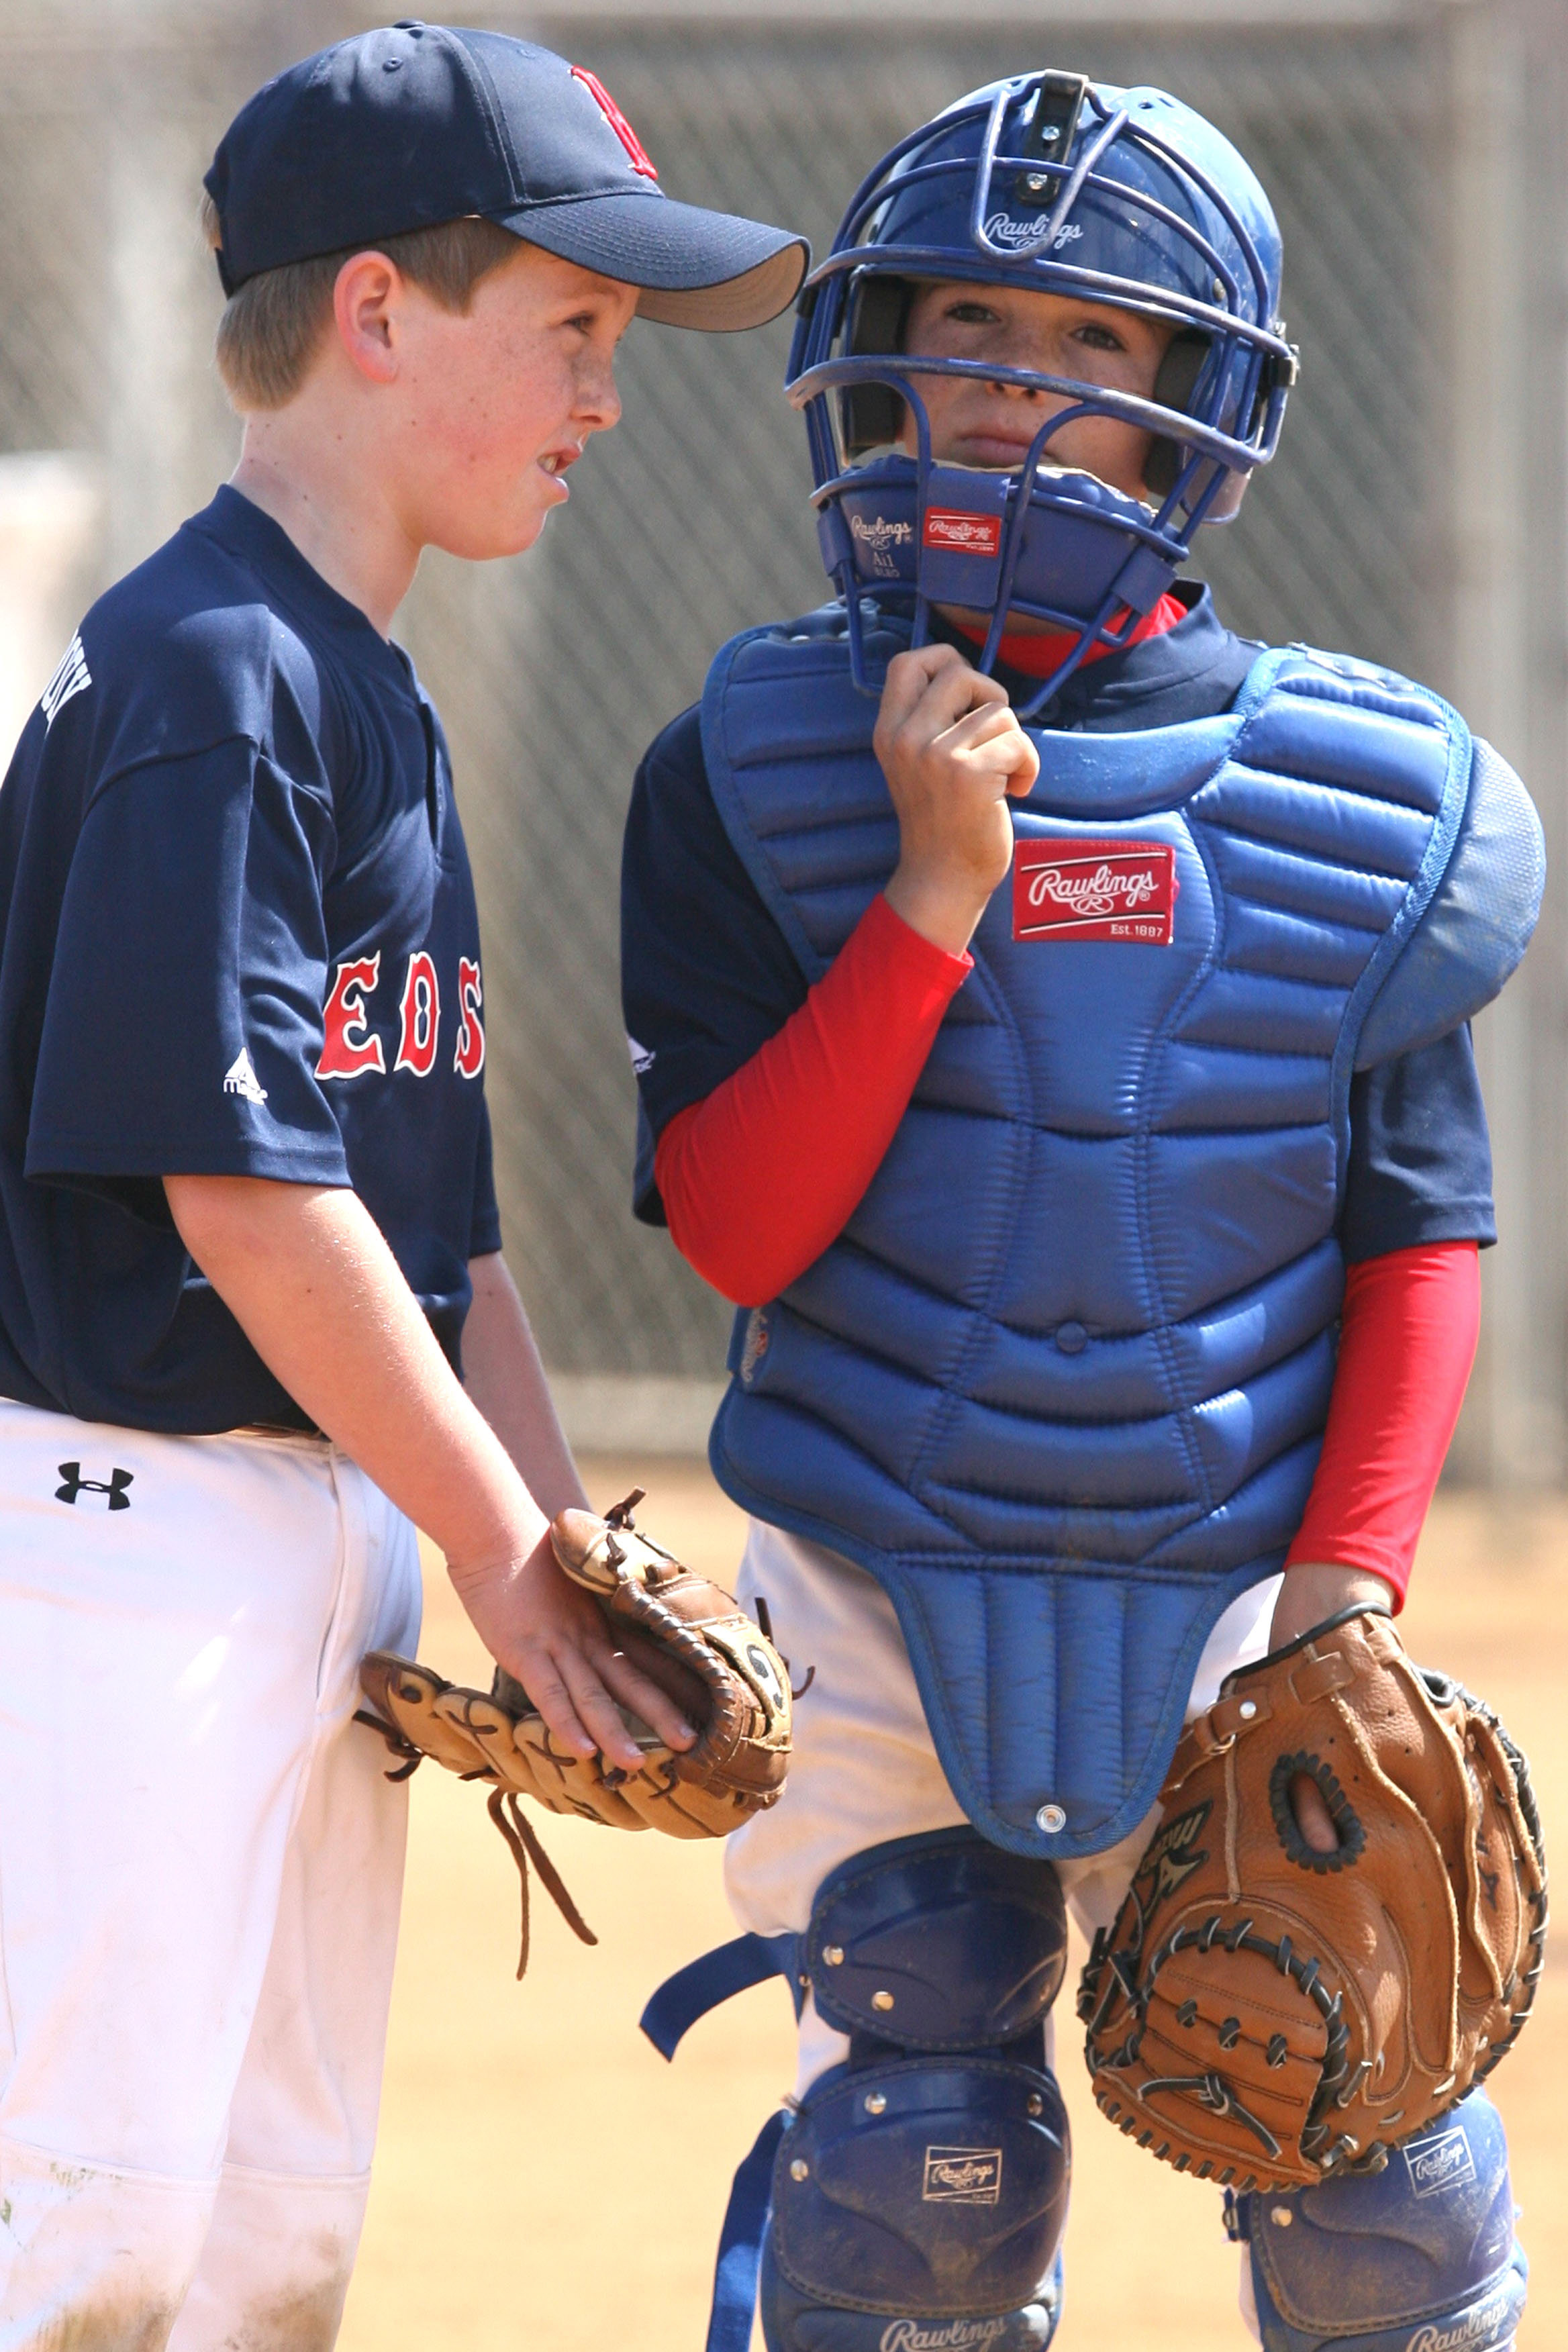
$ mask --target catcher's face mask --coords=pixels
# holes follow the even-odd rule
[[[824,560],[847,604],[856,684],[878,691],[864,665],[862,598],[913,608],[914,643],[925,641],[933,604],[989,616],[980,668],[993,667],[1009,614],[1069,633],[1069,652],[1023,711],[1039,713],[1092,646],[1118,646],[1169,586],[1200,523],[1233,518],[1252,470],[1273,457],[1296,362],[1278,316],[1281,245],[1268,199],[1242,157],[1205,120],[1159,90],[1098,89],[1078,76],[1040,71],[975,92],[900,142],[865,181],[803,299],[786,382],[792,401],[806,412]],[[918,360],[907,340],[920,286],[963,283],[1045,292],[1157,323],[1163,349],[1146,392],[1068,364],[1059,371],[954,355]],[[1037,395],[1037,429],[1011,464],[955,462],[934,449],[928,392],[935,377],[966,377]],[[1107,479],[1085,462],[1088,420],[1113,422],[1142,436],[1142,480]]]

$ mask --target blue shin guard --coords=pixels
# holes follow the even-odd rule
[[[767,2352],[1046,2352],[1061,2315],[1063,2266],[1059,2252],[1049,2277],[1026,2303],[1007,2314],[957,2318],[853,2310],[797,2290],[780,2274],[770,2236],[764,2241],[762,2257],[760,2310]]]
[[[1511,2352],[1525,2299],[1526,2261],[1514,2234],[1515,2217],[1501,2119],[1483,2091],[1475,2090],[1436,2126],[1392,2152],[1385,2168],[1375,2175],[1351,2175],[1289,2194],[1255,2193],[1226,2201],[1231,2234],[1249,2244],[1253,2288],[1264,2352]]]
[[[905,2057],[835,2070],[814,2085],[782,2142],[775,2163],[762,2311],[770,2352],[892,2352],[895,2341],[913,2352],[916,2341],[1030,2352],[1049,2342],[1060,2294],[1053,2273],[1066,2221],[1068,2173],[1066,2119],[1052,2075],[1026,2063],[967,2054],[939,2060]]]
[[[823,1883],[804,1937],[742,1938],[662,1987],[644,2017],[645,2029],[667,2054],[702,2010],[770,1972],[787,1976],[800,2005],[808,1988],[824,2020],[850,2039],[849,2058],[816,2080],[794,2113],[771,2124],[738,2176],[721,2252],[710,2352],[743,2352],[759,2263],[763,2324],[771,2352],[1042,2352],[1057,2326],[1070,2164],[1067,2117],[1045,2054],[1045,2019],[1065,1971],[1066,1926],[1059,1884],[1050,1865],[1005,1853],[963,1828],[892,1842],[857,1855]]]

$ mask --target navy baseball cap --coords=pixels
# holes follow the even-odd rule
[[[350,38],[285,70],[250,99],[226,131],[205,182],[221,222],[220,276],[227,294],[264,270],[472,215],[484,216],[524,240],[600,274],[640,288],[639,314],[669,324],[713,330],[746,329],[774,318],[793,302],[811,259],[805,240],[774,226],[679,203],[665,195],[636,132],[595,76],[542,47],[496,33],[405,21]]]

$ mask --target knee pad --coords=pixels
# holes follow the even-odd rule
[[[743,2352],[760,2261],[762,2318],[769,2352],[1042,2352],[1057,2326],[1070,2168],[1068,2126],[1058,2087],[1046,2062],[1046,2019],[1066,1970],[1066,1917],[1059,1881],[1051,1864],[1002,1853],[966,1826],[889,1843],[854,1856],[822,1884],[804,1937],[742,1938],[674,1979],[650,2002],[644,2027],[668,2055],[693,2016],[766,1973],[786,1974],[800,2007],[809,1989],[822,2018],[850,2040],[847,2061],[822,2074],[791,2113],[771,2122],[738,2177],[721,2246],[709,2352]]]
[[[1525,2302],[1526,2260],[1515,2236],[1515,2218],[1502,2121],[1483,2090],[1475,2090],[1436,2126],[1392,2151],[1382,2172],[1342,2177],[1304,2190],[1227,2198],[1227,2227],[1247,2248],[1263,2352],[1510,2352]]]
[[[1050,1865],[1006,1854],[965,1828],[891,1843],[851,1858],[819,1890],[800,1959],[821,2016],[851,2040],[848,2060],[814,2083],[783,2135],[773,2166],[762,2318],[772,2352],[1029,2352],[1049,2341],[1060,2299],[1056,2269],[1066,2218],[1069,2174],[1068,2123],[1045,2053],[1045,2021],[1066,1968],[1066,1920],[1059,1882]]]

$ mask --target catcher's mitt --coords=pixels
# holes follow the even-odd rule
[[[637,1489],[604,1518],[575,1509],[561,1512],[551,1528],[553,1550],[564,1573],[594,1593],[613,1630],[634,1634],[638,1664],[675,1699],[700,1736],[690,1751],[676,1753],[637,1717],[621,1712],[644,1761],[629,1772],[560,1748],[521,1685],[499,1669],[490,1696],[451,1685],[427,1667],[381,1651],[365,1657],[361,1682],[376,1712],[359,1717],[383,1733],[408,1774],[427,1755],[464,1777],[489,1782],[490,1814],[510,1847],[523,1880],[523,1973],[528,1940],[526,1853],[582,1939],[595,1941],[576,1913],[517,1803],[523,1795],[555,1811],[631,1830],[655,1828],[681,1838],[721,1837],[778,1801],[792,1747],[789,1674],[766,1629],[752,1622],[731,1595],[692,1573],[635,1528],[631,1515],[643,1492]]]
[[[1078,1998],[1096,2102],[1110,2119],[1176,2168],[1244,2189],[1301,2187],[1334,2173],[1381,2169],[1390,2146],[1423,2129],[1497,2065],[1523,2026],[1541,1970],[1547,1915],[1544,1853],[1526,1764],[1490,1711],[1453,1681],[1411,1664],[1384,1610],[1354,1608],[1225,1681],[1218,1702],[1186,1728],[1162,1794],[1163,1817],[1113,1928],[1097,1935]],[[1339,1837],[1335,1851],[1319,1853],[1300,1835],[1289,1787],[1302,1774],[1316,1782]]]

